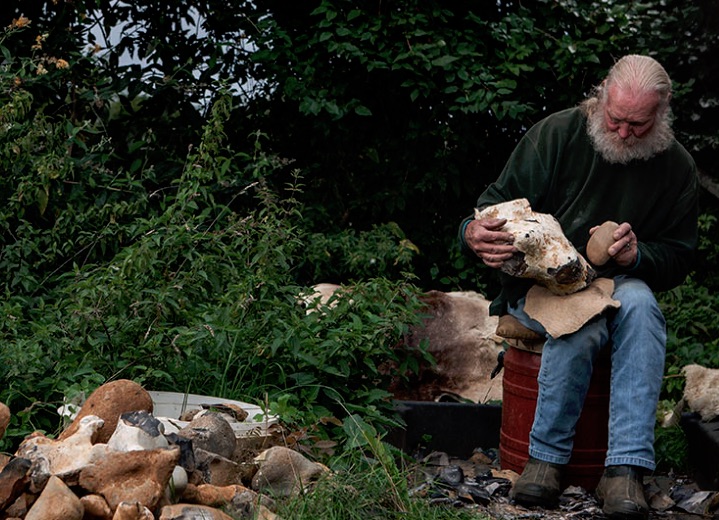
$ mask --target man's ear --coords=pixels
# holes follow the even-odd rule
[[[606,80],[605,78],[596,88],[596,97],[602,100],[603,98],[606,85]]]
[[[658,112],[659,114],[663,115],[669,110],[672,97],[672,93],[671,91],[667,94],[666,101],[660,104],[660,108]]]

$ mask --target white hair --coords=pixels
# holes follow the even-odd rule
[[[609,162],[625,164],[633,160],[645,160],[667,149],[673,141],[674,135],[671,128],[672,116],[669,104],[671,97],[671,81],[665,69],[653,58],[640,55],[627,55],[618,60],[610,70],[603,83],[594,88],[590,96],[579,105],[588,118],[587,131],[596,150]],[[658,105],[655,124],[649,133],[641,139],[631,136],[626,139],[621,139],[614,133],[606,131],[603,120],[603,115],[599,109],[606,102],[610,88],[631,93],[635,98],[648,94],[658,95]]]

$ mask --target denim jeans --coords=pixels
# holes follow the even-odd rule
[[[632,465],[654,470],[654,432],[657,404],[664,372],[666,333],[665,321],[652,292],[643,281],[624,276],[614,278],[615,286],[613,298],[621,302],[620,309],[611,309],[589,322],[577,332],[557,338],[548,337],[543,326],[524,313],[524,300],[519,301],[516,307],[510,307],[508,311],[526,326],[546,336],[538,379],[539,392],[533,425],[530,434],[529,455],[540,460],[561,464],[568,463],[572,452],[574,431],[588,390],[594,360],[601,348],[611,348],[611,369],[609,415],[609,437],[605,465]]]

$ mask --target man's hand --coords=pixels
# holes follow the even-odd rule
[[[485,264],[494,268],[500,268],[503,262],[511,258],[517,250],[512,244],[515,237],[510,233],[499,231],[506,223],[506,219],[500,219],[492,218],[470,221],[465,230],[464,238],[466,243],[475,254],[482,259]]]
[[[623,222],[617,227],[612,236],[615,241],[608,249],[608,253],[619,266],[626,267],[633,266],[636,262],[638,251],[637,247],[638,241],[629,223]],[[590,235],[594,233],[599,226],[596,226],[590,229]]]

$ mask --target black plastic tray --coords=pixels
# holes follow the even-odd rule
[[[501,423],[501,406],[469,403],[417,401],[396,401],[396,409],[406,423],[406,428],[395,428],[384,438],[387,442],[405,452],[413,455],[418,451],[428,452],[441,451],[451,456],[466,458],[470,457],[476,448],[489,449],[498,447]]]
[[[688,447],[688,462],[691,469],[692,477],[702,490],[719,490],[719,420],[715,420],[704,422],[697,413],[683,413],[680,423],[685,433]]]

